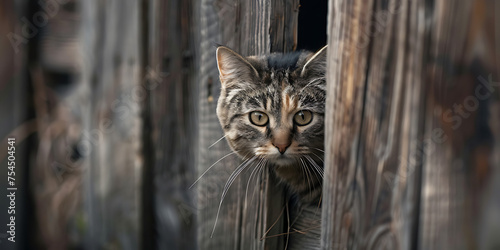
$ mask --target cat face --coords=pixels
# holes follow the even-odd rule
[[[318,160],[323,151],[324,130],[325,88],[326,47],[314,54],[309,52],[297,52],[289,54],[272,54],[267,56],[251,57],[244,58],[226,47],[218,47],[217,52],[217,61],[220,74],[221,86],[221,94],[218,101],[217,114],[229,145],[237,154],[246,159],[257,156],[277,166],[288,166],[297,165],[301,160],[306,161],[313,159]]]

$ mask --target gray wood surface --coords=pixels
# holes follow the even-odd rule
[[[494,161],[495,138],[500,128],[491,123],[499,118],[493,111],[498,104],[498,93],[493,93],[482,101],[475,91],[481,83],[478,77],[488,78],[491,73],[494,80],[497,62],[491,56],[496,51],[491,38],[493,31],[485,24],[492,21],[494,3],[483,1],[353,1],[331,0],[329,10],[329,56],[326,152],[322,239],[322,247],[326,249],[479,249],[479,236],[475,230],[481,226],[475,218],[480,217],[479,210],[496,205],[482,205],[476,197],[484,192],[484,185],[492,180],[484,174],[499,172],[498,161]],[[460,118],[461,123],[449,117],[459,115],[453,105],[461,105],[466,108],[467,115]],[[495,199],[490,194],[485,200]],[[489,243],[481,242],[485,246],[494,246]]]
[[[76,100],[83,111],[82,128],[83,132],[89,133],[96,131],[101,133],[100,139],[92,141],[91,151],[85,163],[83,190],[84,245],[88,249],[110,248],[129,249],[138,249],[140,241],[140,223],[142,175],[144,159],[141,155],[141,106],[145,96],[144,86],[142,86],[142,63],[139,22],[141,6],[138,0],[128,0],[124,1],[80,1],[82,17],[82,30],[81,35],[82,45],[83,69],[80,88],[86,95],[87,99]]]
[[[91,147],[90,130],[84,133],[82,121],[90,117],[83,108],[86,104],[79,101],[89,98],[89,93],[81,92],[81,85],[78,76],[81,72],[81,60],[79,36],[81,17],[76,9],[69,7],[74,5],[76,1],[67,1],[64,5],[54,2],[50,12],[45,10],[34,4],[30,6],[32,11],[25,17],[30,20],[38,32],[38,36],[31,39],[29,44],[32,56],[29,63],[30,82],[33,89],[33,98],[32,102],[36,124],[36,136],[31,145],[32,154],[29,170],[30,189],[33,201],[32,212],[34,216],[33,220],[39,241],[31,241],[31,248],[63,249],[81,244],[83,230],[75,225],[80,225],[84,219],[82,213],[82,189],[84,166],[81,159],[89,156]],[[34,18],[44,16],[48,18],[44,22]],[[38,3],[43,5],[49,1]]]
[[[153,212],[143,211],[143,219],[148,221],[148,216],[154,215],[149,223],[143,223],[143,249],[197,249],[196,228],[195,189],[188,189],[195,180],[195,161],[197,149],[198,127],[196,120],[198,82],[196,78],[194,42],[194,33],[195,29],[193,1],[149,1],[148,12],[144,18],[148,18],[148,40],[145,47],[148,59],[144,67],[146,84],[150,86],[149,97],[144,103],[146,107],[143,114],[144,134],[144,147],[143,154],[150,159],[145,166],[153,166],[145,180],[143,187],[148,186],[148,190],[143,190],[144,196],[152,196],[153,201],[144,200],[143,206],[147,207],[152,201],[154,205]]]

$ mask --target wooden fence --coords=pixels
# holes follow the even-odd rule
[[[331,0],[327,1],[271,0],[242,1],[238,0],[65,0],[19,1],[10,0],[0,3],[0,77],[0,112],[1,166],[7,166],[7,137],[16,137],[16,175],[17,179],[16,244],[7,240],[8,235],[0,231],[0,249],[378,249],[495,249],[500,247],[500,97],[500,19],[500,3],[487,0],[408,1],[404,0]],[[244,55],[292,51],[298,48],[318,48],[326,32],[328,36],[328,78],[324,191],[322,208],[301,208],[287,202],[284,191],[266,171],[258,178],[249,170],[236,180],[222,203],[221,194],[228,177],[240,162],[226,144],[215,111],[220,86],[215,58],[216,44],[226,45]],[[325,24],[304,15],[314,3],[328,9],[328,29],[316,31]],[[0,212],[0,225],[10,223],[8,212]],[[0,183],[7,187],[7,171],[0,170]],[[9,200],[0,198],[0,211],[7,210]],[[0,187],[0,197],[6,197],[7,190]],[[315,9],[312,15],[318,17],[325,15]],[[295,218],[292,225],[286,217]]]
[[[494,249],[500,243],[493,235],[500,232],[485,210],[498,211],[497,185],[499,166],[499,95],[493,86],[498,85],[498,21],[493,20],[499,3],[488,1],[330,1],[328,95],[327,108],[326,165],[323,214],[322,246],[327,249]]]

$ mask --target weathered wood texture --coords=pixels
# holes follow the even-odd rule
[[[199,3],[198,9],[199,49],[199,159],[197,165],[198,175],[202,175],[212,164],[218,163],[206,173],[196,185],[198,192],[198,240],[200,249],[283,249],[285,237],[270,237],[282,232],[284,219],[281,213],[284,206],[283,190],[276,185],[266,170],[261,173],[254,173],[253,179],[249,180],[253,169],[251,165],[233,185],[222,203],[216,227],[211,238],[223,188],[229,176],[241,162],[233,155],[225,156],[231,152],[224,139],[211,147],[210,146],[223,136],[215,112],[220,86],[215,57],[216,43],[226,45],[245,55],[265,54],[274,51],[289,51],[295,48],[296,38],[294,31],[296,27],[298,1],[256,1],[204,0]],[[247,199],[246,196],[247,186],[249,186]]]
[[[34,211],[37,223],[38,247],[50,249],[62,249],[81,244],[81,237],[71,237],[81,232],[76,225],[83,219],[80,213],[81,209],[82,180],[81,156],[79,152],[83,152],[78,143],[82,135],[82,120],[86,117],[80,108],[82,103],[75,101],[81,98],[87,98],[87,94],[78,91],[80,85],[76,76],[81,73],[81,57],[79,51],[78,33],[80,25],[80,16],[75,1],[68,1],[64,4],[47,1],[42,1],[33,5],[37,6],[32,15],[34,23],[39,31],[39,35],[32,45],[31,77],[34,93],[34,106],[37,128],[37,146],[31,148],[36,156],[32,158],[30,179],[34,202]],[[46,23],[36,23],[36,17],[43,12],[48,18]],[[49,9],[41,7],[49,6]]]
[[[84,246],[88,249],[113,248],[126,249],[138,249],[140,241],[140,220],[142,176],[144,158],[141,153],[141,107],[146,97],[147,87],[143,81],[143,63],[140,24],[141,2],[137,0],[115,1],[95,1],[79,1],[82,15],[81,50],[83,61],[81,82],[79,87],[86,98],[72,101],[79,104],[82,115],[82,136],[80,145],[88,144],[88,155],[84,163],[83,198],[83,224]]]
[[[144,134],[151,139],[151,148],[143,151],[144,157],[152,160],[145,165],[154,166],[152,173],[152,181],[144,183],[143,187],[152,186],[151,190],[142,193],[153,197],[154,210],[153,225],[144,224],[143,249],[197,249],[196,230],[195,189],[188,189],[194,181],[195,173],[195,162],[198,136],[196,119],[198,85],[194,63],[195,52],[193,34],[195,30],[193,1],[149,1],[148,12],[149,31],[147,35],[149,40],[146,46],[149,59],[146,68],[146,82],[150,96],[146,103],[144,119]],[[152,214],[148,211],[144,211],[143,219]],[[145,139],[143,147],[148,148],[148,143]],[[150,245],[153,241],[157,245]]]
[[[500,3],[486,0],[403,1],[399,0],[331,0],[329,7],[328,89],[325,173],[323,207],[298,207],[288,203],[284,192],[265,170],[261,172],[251,165],[232,186],[222,204],[217,225],[211,238],[224,184],[240,162],[224,141],[215,110],[220,86],[215,58],[216,43],[226,45],[245,55],[296,49],[298,0],[204,0],[200,1],[160,0],[9,1],[0,2],[0,48],[0,108],[0,162],[5,167],[6,137],[17,138],[16,183],[19,188],[16,204],[16,245],[7,245],[6,234],[0,233],[0,248],[93,249],[315,249],[321,234],[322,249],[496,249],[500,247],[500,198],[500,63]],[[211,168],[191,190],[189,186],[213,164]],[[0,171],[0,183],[5,185],[6,171]],[[0,199],[0,207],[7,207],[7,199]],[[317,227],[322,209],[322,228]],[[1,214],[0,220],[7,225],[7,217]]]
[[[482,217],[480,211],[486,209],[498,212],[498,203],[483,205],[498,200],[493,194],[498,186],[486,185],[492,181],[488,176],[493,173],[498,175],[499,166],[493,152],[498,149],[498,92],[485,86],[497,79],[498,62],[495,58],[495,42],[494,1],[355,1],[331,0],[329,7],[328,95],[326,117],[326,147],[322,242],[323,249],[479,249],[491,249],[493,241],[479,241],[483,236],[477,233],[485,224],[475,219]],[[490,187],[490,195],[484,193],[485,185]]]
[[[193,193],[187,190],[194,176],[195,134],[196,82],[192,81],[194,73],[192,65],[192,7],[190,1],[46,1],[30,4],[5,2],[6,21],[2,31],[20,34],[23,40],[14,46],[2,43],[2,76],[10,80],[4,84],[9,90],[2,93],[2,101],[15,103],[12,118],[0,126],[2,138],[9,133],[18,139],[18,184],[25,190],[31,189],[34,204],[28,204],[31,213],[23,217],[26,199],[24,190],[19,196],[18,241],[30,234],[34,240],[29,243],[18,243],[18,247],[57,249],[77,248],[92,249],[108,248],[131,249],[176,248],[193,250],[196,246],[194,224]],[[38,131],[37,137],[30,140],[29,150],[34,157],[28,158],[25,148],[27,136]],[[35,119],[22,123],[32,107]],[[34,95],[30,96],[27,76],[29,72]],[[26,56],[29,47],[31,55],[28,62]],[[30,186],[26,182],[28,169]],[[25,159],[30,159],[30,168]],[[26,227],[27,220],[33,223]]]
[[[135,87],[139,85],[139,55],[137,2],[131,1],[124,3],[110,2],[109,6],[101,6],[101,1],[42,1],[33,3],[32,24],[39,36],[31,40],[30,77],[33,88],[33,104],[37,137],[31,146],[33,156],[30,160],[30,187],[34,204],[31,208],[34,215],[33,245],[41,249],[95,248],[114,248],[133,249],[138,247],[139,235],[139,196],[141,164],[139,154],[140,129],[139,108]],[[127,9],[127,15],[120,14]]]

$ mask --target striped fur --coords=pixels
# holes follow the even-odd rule
[[[323,170],[324,128],[326,51],[326,47],[316,53],[306,52],[297,52],[286,54],[274,54],[263,56],[242,57],[233,51],[225,47],[218,47],[217,52],[217,60],[221,83],[221,94],[218,101],[217,114],[229,144],[236,153],[246,159],[256,156],[266,160],[267,167],[271,168],[279,179],[286,184],[293,193],[298,194],[303,203],[317,202],[321,195],[322,174]],[[311,111],[313,115],[312,121],[303,127],[294,122],[294,115],[301,110]],[[256,126],[250,120],[250,113],[255,111],[263,112],[270,118],[266,126]],[[289,144],[284,153],[280,153],[277,142]]]

